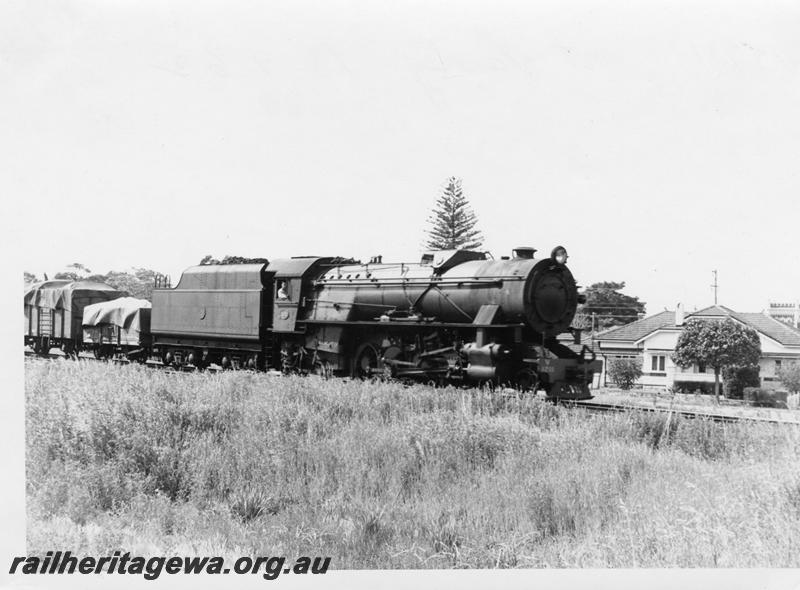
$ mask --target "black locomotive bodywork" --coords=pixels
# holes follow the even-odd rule
[[[569,331],[578,303],[578,288],[562,257],[534,258],[534,249],[520,247],[511,258],[491,260],[484,253],[461,250],[434,252],[417,263],[384,264],[379,257],[367,264],[334,257],[303,257],[273,260],[267,264],[199,266],[187,269],[176,287],[153,291],[152,342],[154,356],[168,365],[242,367],[362,377],[382,376],[436,382],[461,382],[511,385],[525,390],[544,389],[550,398],[588,398],[592,375],[601,368],[590,351],[575,352],[557,342],[556,335]]]

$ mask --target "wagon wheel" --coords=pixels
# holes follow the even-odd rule
[[[47,337],[40,337],[35,340],[33,345],[33,349],[36,355],[45,357],[49,355],[50,350],[49,341]]]
[[[314,374],[319,376],[325,379],[328,379],[332,376],[333,372],[331,365],[328,361],[316,359],[313,366],[312,370]]]
[[[378,371],[382,369],[380,358],[378,351],[372,344],[366,343],[359,347],[354,357],[353,370],[353,376],[362,379],[367,379],[375,375]]]
[[[203,354],[201,350],[195,349],[190,352],[187,360],[187,364],[192,365],[197,370],[203,370],[206,365],[203,358]]]
[[[95,358],[102,360],[109,359],[112,355],[112,351],[109,346],[104,345],[100,345],[93,350]]]

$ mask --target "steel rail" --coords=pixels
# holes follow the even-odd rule
[[[739,416],[688,410],[684,408],[665,408],[623,404],[606,403],[583,400],[558,400],[559,405],[570,408],[578,408],[593,412],[604,413],[645,412],[655,414],[677,415],[689,419],[704,419],[715,422],[724,423],[734,423],[745,422],[800,426],[800,421],[774,419],[750,416]],[[80,356],[76,359],[63,354],[55,353],[38,354],[29,350],[24,350],[25,357],[47,359],[55,359],[59,358],[84,361],[107,362],[121,365],[128,364],[137,364],[149,368],[159,368],[169,372],[192,372],[196,368],[189,366],[182,368],[167,367],[157,362],[149,362],[139,363],[125,359],[99,358],[92,356]],[[213,368],[205,368],[213,372],[217,371]]]
[[[564,400],[559,403],[567,407],[580,408],[595,412],[607,412],[620,413],[637,411],[642,412],[678,415],[683,418],[694,419],[706,419],[714,422],[727,423],[745,422],[790,425],[800,426],[800,422],[793,420],[785,420],[748,416],[739,416],[701,411],[695,411],[682,408],[667,408],[653,407],[625,404],[614,404],[581,400]]]

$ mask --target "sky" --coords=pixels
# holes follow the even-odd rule
[[[538,2],[403,1],[388,3],[353,0],[278,2],[5,0],[0,8],[0,194],[4,195],[3,249],[13,252],[17,270],[51,274],[76,261],[99,273],[143,266],[176,276],[207,254],[276,258],[301,255],[383,256],[384,261],[418,261],[429,213],[448,176],[460,177],[489,249],[498,257],[523,244],[547,253],[558,244],[569,249],[571,270],[582,285],[609,280],[626,282],[625,292],[647,302],[647,313],[713,304],[712,270],[718,270],[719,302],[738,311],[762,311],[770,301],[800,301],[800,253],[795,200],[800,194],[800,4],[791,1],[709,2],[560,1]]]
[[[449,176],[459,176],[485,236],[485,247],[498,257],[523,244],[547,253],[558,244],[569,249],[571,269],[581,284],[619,280],[654,313],[681,303],[688,310],[713,304],[712,271],[718,270],[719,302],[741,312],[761,311],[772,301],[800,301],[800,262],[796,201],[800,191],[800,3],[793,0],[548,0],[395,0],[291,0],[3,0],[0,4],[0,244],[6,266],[2,309],[18,305],[23,270],[51,275],[76,261],[99,273],[143,266],[176,276],[207,254],[276,258],[300,255],[383,256],[384,261],[418,261],[429,211]],[[7,395],[0,396],[3,448],[24,449],[23,388],[19,324],[0,321],[0,356]],[[24,452],[7,452],[1,470],[16,477],[0,491],[0,554],[24,555]]]

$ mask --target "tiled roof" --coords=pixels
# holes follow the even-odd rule
[[[720,305],[713,305],[698,311],[691,312],[686,314],[686,320],[693,318],[706,317],[721,317],[730,316],[734,314],[733,310]]]
[[[675,322],[675,311],[664,311],[655,315],[647,317],[619,327],[612,328],[596,335],[594,340],[613,341],[637,341],[656,330],[670,326],[674,328]]]
[[[726,317],[731,317],[785,346],[800,346],[800,331],[780,321],[760,313],[739,313],[717,304],[685,315],[685,322],[695,319],[704,319]],[[635,342],[659,329],[668,328],[675,328],[675,311],[664,311],[629,324],[606,331],[596,335],[595,340]]]
[[[739,313],[733,312],[732,316],[783,345],[788,346],[800,346],[800,331],[780,321],[760,313]]]

